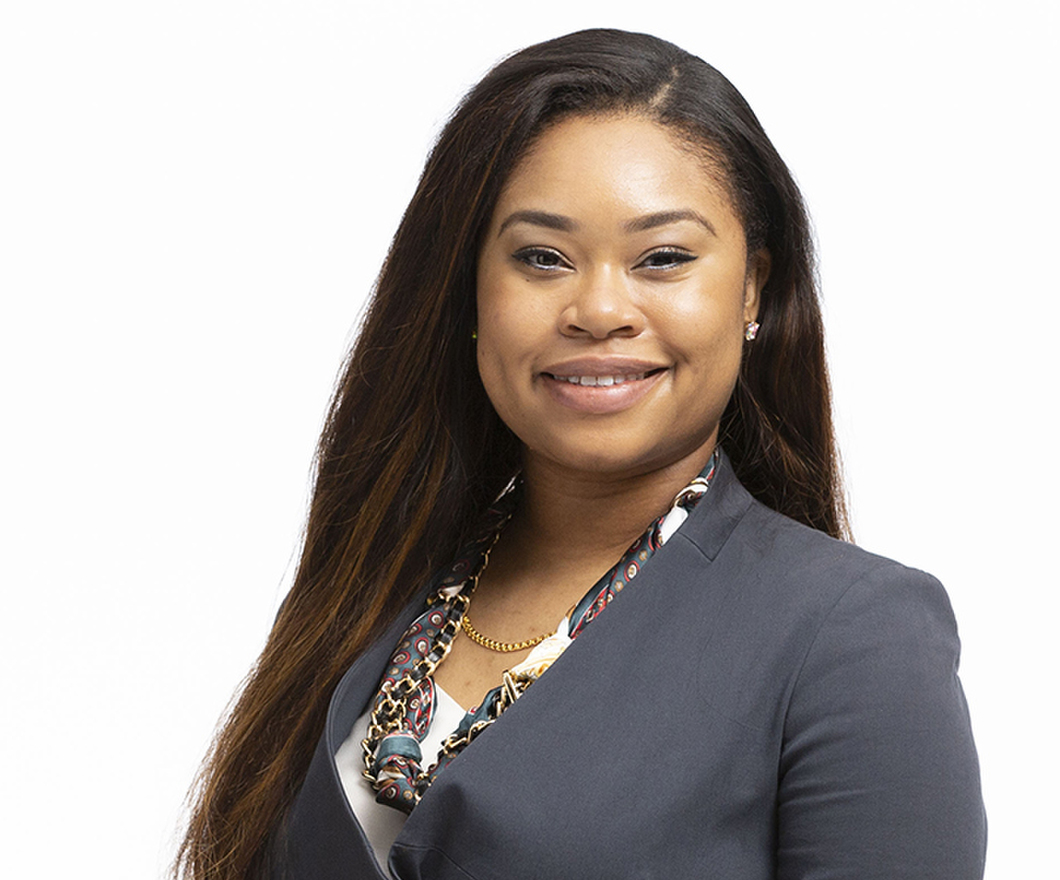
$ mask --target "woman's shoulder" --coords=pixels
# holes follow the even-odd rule
[[[943,646],[955,661],[959,647],[956,622],[946,590],[934,575],[815,530],[755,502],[732,537],[731,551],[742,570],[752,572],[745,585],[746,595],[756,594],[759,607],[772,609],[772,617],[801,622],[814,650],[836,655],[842,645],[857,651],[870,644],[891,646],[887,651],[900,666],[902,650],[909,661],[930,645]]]
[[[854,586],[869,590],[884,589],[897,595],[905,593],[934,593],[942,590],[940,583],[930,574],[847,541],[838,539],[796,521],[754,501],[748,509],[746,517],[732,535],[735,551],[754,560],[754,565],[773,576],[780,588],[790,591],[799,588],[811,594],[819,594],[823,601],[834,600]]]
[[[701,562],[687,572],[689,612],[701,605],[720,625],[715,636],[731,650],[754,645],[755,656],[771,656],[790,673],[819,652],[832,657],[856,654],[869,645],[876,645],[889,664],[915,667],[925,651],[936,652],[935,663],[944,655],[952,667],[960,650],[956,624],[947,591],[933,576],[801,524],[751,499],[737,481],[720,500],[716,516],[705,516],[682,536],[699,550]],[[718,539],[718,521],[727,516],[723,537]]]
[[[892,615],[922,618],[928,611],[947,626],[952,626],[952,613],[944,588],[932,575],[795,521],[752,498],[731,473],[730,479],[719,481],[718,494],[677,533],[696,547],[704,559],[703,576],[711,580],[719,579],[737,586],[741,606],[769,609],[768,618],[814,618],[819,620],[845,604],[869,603],[887,607]]]
[[[852,571],[864,571],[882,566],[897,566],[895,561],[872,553],[850,542],[833,538],[824,532],[804,524],[768,506],[752,495],[739,478],[728,456],[723,451],[709,488],[678,534],[691,542],[709,561],[732,551],[757,553],[763,560],[773,560],[779,564],[815,567],[840,568]]]
[[[781,743],[778,860],[792,877],[807,872],[809,861],[823,853],[852,876],[981,876],[985,843],[985,821],[978,778],[978,764],[965,700],[957,674],[961,647],[947,592],[933,575],[808,528],[756,503],[751,506],[726,549],[755,571],[742,600],[755,605],[757,649],[765,654],[775,646],[779,662],[772,671],[780,687]],[[903,828],[903,847],[890,849],[883,858],[878,851],[878,828]]]

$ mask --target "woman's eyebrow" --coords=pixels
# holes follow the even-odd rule
[[[498,235],[504,231],[507,227],[517,222],[522,222],[560,231],[570,232],[578,229],[578,224],[572,219],[565,216],[537,210],[521,210],[511,213],[499,226]]]
[[[712,224],[702,214],[690,209],[673,210],[656,212],[632,219],[623,224],[623,229],[628,233],[639,232],[678,222],[689,220],[700,224],[713,234],[717,234]],[[565,232],[575,231],[579,224],[570,217],[539,210],[520,210],[512,213],[501,223],[497,234],[500,235],[508,226],[521,222]]]
[[[682,221],[690,220],[700,224],[716,236],[716,230],[708,220],[696,211],[689,209],[676,210],[656,212],[636,218],[625,223],[623,227],[626,232],[639,232]]]

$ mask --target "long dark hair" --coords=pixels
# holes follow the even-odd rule
[[[766,505],[836,537],[846,534],[810,231],[799,190],[745,100],[717,70],[676,46],[648,35],[593,29],[541,43],[503,60],[463,99],[438,139],[391,245],[360,334],[339,381],[318,451],[315,487],[298,572],[268,641],[222,729],[201,774],[176,873],[199,879],[260,877],[266,870],[270,843],[306,771],[325,718],[328,697],[344,670],[467,537],[478,515],[519,468],[519,444],[494,411],[479,380],[474,351],[476,253],[502,187],[519,159],[548,126],[569,115],[635,111],[668,127],[722,168],[752,251],[765,246],[772,257],[772,272],[761,294],[760,335],[746,350],[735,393],[722,419],[722,441],[742,482]]]

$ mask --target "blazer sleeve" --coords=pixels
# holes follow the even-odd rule
[[[984,871],[986,824],[979,783],[979,769],[965,700],[957,674],[959,645],[953,613],[943,587],[929,575],[888,562],[868,573],[845,591],[824,618],[794,684],[785,721],[778,794],[777,880],[979,880]]]

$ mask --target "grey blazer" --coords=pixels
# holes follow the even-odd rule
[[[717,878],[721,880],[971,880],[982,877],[986,834],[976,754],[957,670],[959,644],[949,600],[935,579],[804,527],[752,500],[724,459],[709,491],[681,528],[631,584],[524,695],[449,766],[412,813],[389,855],[389,873],[400,880],[504,880],[654,878]],[[299,794],[276,841],[273,877],[289,880],[385,879],[345,799],[333,757],[373,695],[394,645],[420,608],[412,607],[350,668],[332,697],[325,729]]]

